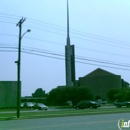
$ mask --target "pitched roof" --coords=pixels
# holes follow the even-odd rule
[[[117,75],[115,74],[114,74],[105,70],[101,69],[102,68],[97,68],[97,69],[86,75],[83,77],[87,77],[100,76],[108,76]]]

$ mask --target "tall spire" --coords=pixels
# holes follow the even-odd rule
[[[67,45],[71,45],[70,44],[69,31],[69,7],[68,0],[67,1]]]

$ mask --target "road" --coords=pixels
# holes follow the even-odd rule
[[[20,119],[14,120],[4,121],[0,121],[0,130],[118,130],[117,124],[119,119],[124,118],[125,121],[128,121],[130,118],[130,113],[121,113],[119,114],[112,114],[96,115],[92,115],[78,116],[64,117],[46,118],[32,119],[28,119],[18,120]]]

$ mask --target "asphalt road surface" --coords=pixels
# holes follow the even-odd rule
[[[120,114],[112,114],[94,115],[76,116],[67,117],[63,117],[47,118],[29,119],[18,120],[0,121],[0,130],[119,130],[117,124],[119,119],[123,118],[126,121],[130,120],[130,113],[124,113]],[[124,130],[126,128],[122,129]],[[129,128],[130,130],[130,127]]]

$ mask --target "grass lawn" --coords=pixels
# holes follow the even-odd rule
[[[48,118],[53,117],[68,116],[73,116],[84,115],[99,114],[103,114],[118,113],[125,113],[130,112],[130,108],[104,108],[100,107],[102,108],[93,109],[87,108],[89,109],[79,109],[81,110],[70,109],[64,110],[66,109],[61,110],[63,109],[56,111],[44,111],[46,110],[37,111],[29,110],[29,112],[25,111],[26,110],[21,110],[20,114],[20,118],[18,119],[22,119],[37,118]],[[0,111],[0,120],[4,120],[17,119],[16,112],[16,110],[9,111],[9,109],[7,113],[7,111]],[[58,108],[60,108],[59,106]],[[62,106],[61,108],[63,108]]]

